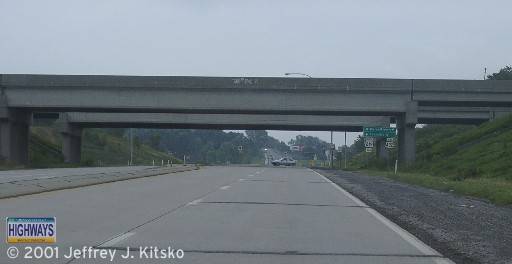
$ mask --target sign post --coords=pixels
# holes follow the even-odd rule
[[[372,152],[374,147],[375,139],[376,138],[370,137],[365,137],[364,139],[364,143],[366,151],[367,152]]]
[[[385,147],[389,149],[392,149],[396,147],[396,138],[394,137],[388,137],[390,138],[386,138]]]
[[[392,149],[396,147],[396,143],[397,129],[390,127],[363,127],[363,135],[365,140],[365,144],[366,152],[373,152],[373,143],[375,142],[375,138],[386,138],[385,144],[385,148]],[[397,164],[395,161],[395,175],[397,170]]]

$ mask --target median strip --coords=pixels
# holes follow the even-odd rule
[[[83,187],[100,184],[127,180],[139,178],[156,176],[165,174],[189,171],[199,169],[197,166],[175,166],[173,167],[160,167],[131,172],[122,173],[118,172],[95,174],[42,178],[29,180],[15,181],[0,183],[0,199],[17,197],[27,195],[35,194],[52,191],[59,190]]]

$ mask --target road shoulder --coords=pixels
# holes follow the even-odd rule
[[[510,263],[512,259],[512,208],[495,206],[488,202],[397,182],[383,177],[369,176],[358,173],[326,170],[319,170],[324,176],[366,203],[383,215],[446,256],[458,263]]]

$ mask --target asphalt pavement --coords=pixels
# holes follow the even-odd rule
[[[0,200],[0,214],[2,218],[20,216],[34,217],[55,216],[57,220],[57,243],[44,246],[59,247],[59,259],[23,259],[24,247],[32,245],[2,243],[0,247],[0,263],[450,263],[450,261],[343,190],[312,170],[300,168],[231,167],[207,167],[197,170],[50,192]],[[115,253],[113,260],[90,257],[86,254],[74,259],[66,258],[70,247],[81,250],[84,246]],[[6,250],[14,245],[20,250],[20,256],[14,260],[7,257]],[[171,249],[164,258],[162,254],[151,254],[151,249]],[[5,237],[5,228],[0,228],[0,236]],[[177,253],[183,251],[182,259]]]

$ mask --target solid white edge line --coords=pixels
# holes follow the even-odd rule
[[[376,209],[371,208],[359,199],[351,194],[323,175],[315,171],[316,170],[308,169],[326,180],[337,189],[349,198],[359,206],[365,206],[366,211],[370,213],[374,217],[381,222],[391,230],[399,235],[400,237],[426,255],[439,255],[440,257],[433,260],[439,264],[453,264],[455,263],[446,258],[441,254],[434,249],[430,247],[413,235],[382,215],[375,210]]]
[[[134,232],[127,232],[129,233],[122,234],[115,237],[105,242],[98,246],[101,247],[111,247],[120,242],[134,235],[136,233]]]

